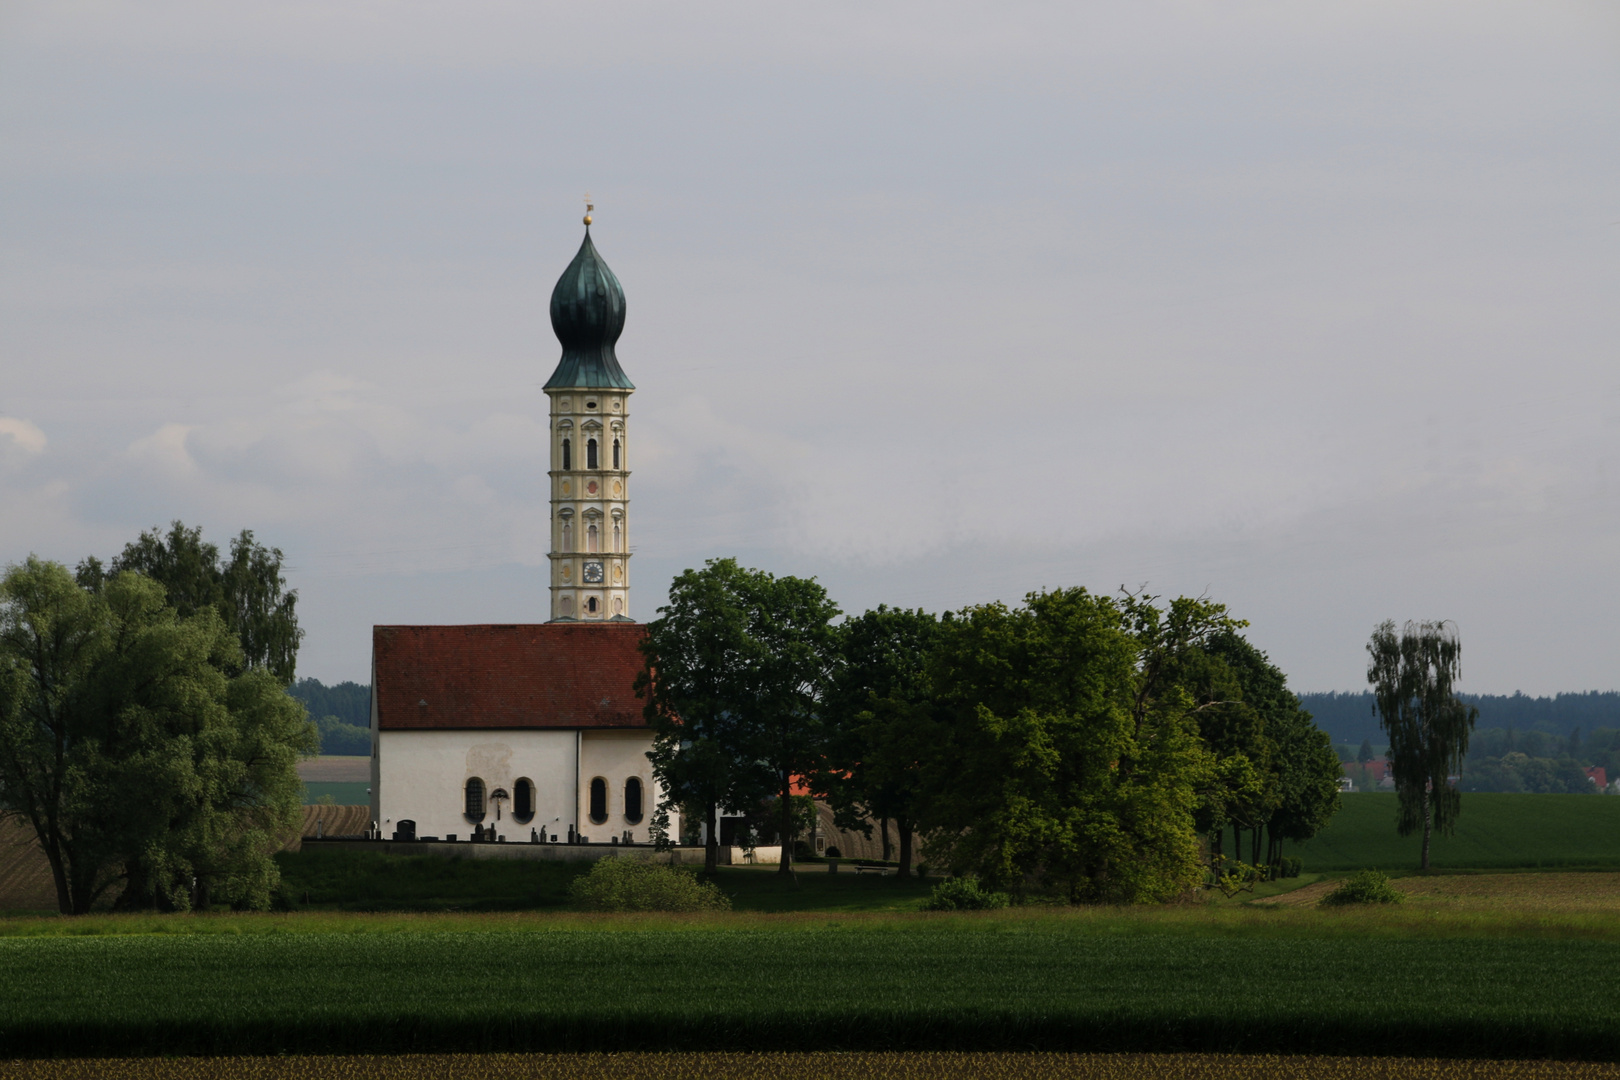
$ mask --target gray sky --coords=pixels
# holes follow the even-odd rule
[[[0,3],[0,561],[113,554],[142,528],[181,517],[221,543],[243,526],[286,552],[306,629],[302,674],[366,680],[372,623],[538,621],[547,617],[544,382],[558,356],[545,305],[579,241],[582,192],[596,196],[598,247],[625,285],[630,313],[618,355],[639,389],[632,403],[633,615],[652,618],[672,574],[714,555],[822,580],[847,611],[886,603],[944,609],[1064,585],[1207,594],[1230,605],[1300,690],[1360,688],[1367,635],[1381,618],[1453,618],[1462,629],[1466,690],[1541,693],[1620,686],[1620,293],[1620,8],[1597,2],[1071,4],[534,2],[77,3]]]

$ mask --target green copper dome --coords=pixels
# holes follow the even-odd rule
[[[558,280],[550,300],[550,315],[553,328],[563,348],[561,359],[545,385],[547,389],[570,387],[635,389],[616,359],[615,344],[623,329],[626,303],[621,285],[595,249],[588,230],[576,256]]]

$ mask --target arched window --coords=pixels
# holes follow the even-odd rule
[[[594,824],[602,824],[606,822],[608,817],[608,792],[606,780],[598,776],[590,782],[589,793],[588,818]]]
[[[643,816],[643,786],[639,777],[630,777],[625,781],[624,798],[624,814],[626,821],[632,824],[639,824]]]
[[[596,523],[591,523],[587,528],[587,551],[593,553],[598,552],[599,536],[599,531]]]
[[[520,823],[528,823],[534,817],[534,786],[528,778],[521,778],[514,783],[513,791],[512,810],[514,819]]]
[[[619,440],[616,437],[613,442],[613,468],[616,470],[621,468],[621,449]]]
[[[590,597],[587,601],[587,609],[589,613],[594,614],[598,611],[598,601],[596,597]]]
[[[561,539],[561,550],[564,552],[571,552],[573,543],[572,530],[571,522],[565,520],[562,526]]]
[[[486,812],[485,785],[480,778],[473,777],[466,780],[464,811],[465,817],[472,822],[480,822],[484,819]]]
[[[586,469],[598,469],[598,462],[597,441],[594,437],[587,440],[587,458]]]
[[[616,523],[613,530],[613,551],[618,552],[622,551],[622,529],[620,525]]]
[[[561,466],[562,470],[571,470],[572,466],[571,461],[571,439],[563,438],[561,445]]]

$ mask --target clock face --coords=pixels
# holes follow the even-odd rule
[[[595,584],[601,583],[604,579],[603,563],[597,561],[585,562],[583,569],[583,582]]]

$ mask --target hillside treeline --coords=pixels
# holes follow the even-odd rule
[[[900,838],[900,874],[909,874],[915,840],[934,865],[1022,896],[1042,892],[1074,903],[1169,900],[1233,868],[1276,860],[1283,841],[1309,839],[1337,809],[1338,758],[1273,664],[1242,637],[1243,623],[1207,600],[1098,596],[1078,588],[1031,594],[1019,608],[987,603],[940,615],[882,607],[836,624],[839,611],[815,581],[770,575],[718,559],[678,577],[645,638],[647,716],[655,731],[654,768],[669,798],[658,820],[677,804],[690,824],[708,823],[711,864],[720,814],[745,814],[762,837],[784,843],[785,855],[804,825],[804,789],[832,803],[841,828],[863,830],[868,821],[894,822]]]
[[[1461,702],[1479,708],[1478,729],[1498,728],[1566,737],[1575,730],[1593,731],[1600,728],[1620,729],[1620,691],[1592,691],[1580,693],[1560,693],[1552,697],[1531,697],[1523,694],[1499,695],[1457,694]],[[1371,692],[1353,693],[1301,693],[1301,706],[1311,713],[1317,725],[1330,734],[1336,743],[1358,744],[1367,738],[1379,745],[1383,739]]]
[[[328,686],[313,678],[303,678],[292,684],[287,693],[303,702],[311,718],[315,720],[320,738],[320,753],[324,755],[367,755],[371,754],[370,709],[370,686],[348,681]]]

